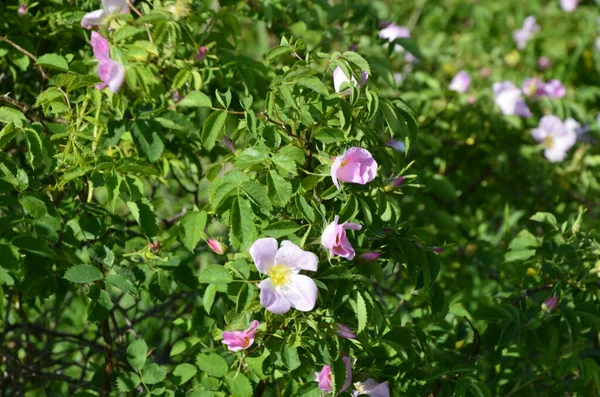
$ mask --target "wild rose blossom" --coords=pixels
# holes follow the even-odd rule
[[[551,115],[545,115],[540,121],[539,127],[532,130],[532,137],[538,142],[543,143],[544,147],[545,147],[544,154],[547,159],[552,162],[558,162],[564,160],[568,152],[575,143],[576,141],[576,133],[573,131],[568,129],[558,117]]]
[[[544,94],[544,88],[545,84],[541,79],[537,78],[529,78],[524,80],[522,87],[522,90],[526,97],[531,97],[540,96]]]
[[[259,326],[259,322],[256,320],[254,320],[248,329],[241,331],[223,331],[222,334],[223,339],[222,343],[228,346],[228,350],[236,352],[234,351],[244,350],[250,347],[254,342],[255,334]]]
[[[324,391],[332,391],[333,389],[331,373],[331,367],[328,365],[324,365],[321,371],[316,373],[316,380],[319,384],[319,388]],[[344,384],[339,392],[347,390],[351,383],[352,379],[352,368],[351,363],[349,357],[341,357],[346,367],[346,379]]]
[[[205,59],[207,51],[207,49],[205,46],[201,46],[195,56],[195,60],[197,61],[201,61]]]
[[[554,78],[544,85],[543,90],[546,96],[557,99],[565,96],[566,90],[560,81]]]
[[[399,26],[393,23],[391,23],[388,25],[379,32],[379,37],[386,40],[390,43],[399,38],[407,38],[411,37],[410,32],[408,28],[404,26]],[[405,61],[411,63],[415,62],[417,60],[411,52],[406,52],[405,57]],[[404,47],[400,45],[396,44],[393,51],[401,53],[405,51]]]
[[[345,182],[361,184],[365,184],[372,181],[375,177],[377,173],[377,163],[373,158],[368,150],[357,147],[352,147],[344,152],[341,156],[335,158],[331,170],[331,175],[334,185],[340,190],[340,186],[338,180]]]
[[[578,6],[578,0],[560,0],[560,5],[563,10],[567,12],[571,12],[575,10]]]
[[[517,30],[513,32],[513,38],[517,43],[517,49],[524,49],[527,43],[540,29],[539,25],[537,25],[535,17],[531,16],[528,16],[523,23],[522,29]]]
[[[27,10],[25,3],[20,3],[18,10],[18,14],[21,16],[24,16],[26,14]]]
[[[104,24],[106,19],[107,19],[111,16],[118,14],[124,14],[129,12],[129,8],[126,0],[102,0],[103,9],[93,11],[85,15],[84,16],[81,21],[81,26],[84,28],[89,29],[93,26],[96,26]]]
[[[295,244],[287,240],[282,242],[280,249],[275,238],[262,238],[255,241],[249,251],[258,271],[269,276],[258,284],[260,291],[260,302],[263,307],[275,314],[284,314],[292,308],[302,311],[309,311],[313,309],[316,303],[317,295],[317,287],[315,282],[307,276],[298,274],[302,270],[316,271],[318,264],[317,256],[313,253],[303,250]]]
[[[550,61],[547,57],[543,56],[539,58],[537,62],[538,67],[540,70],[544,70],[548,69],[551,65]]]
[[[356,389],[353,393],[353,397],[356,397],[362,394],[367,395],[371,397],[390,397],[389,386],[388,382],[378,383],[373,379],[369,378],[364,382],[359,382],[353,383]]]
[[[336,68],[333,72],[333,76],[334,88],[336,93],[340,93],[340,90],[343,83],[352,83],[356,87],[362,87],[365,83],[369,76],[369,74],[365,71],[361,71],[361,81],[359,85],[353,76],[349,79],[340,67],[336,67]],[[349,90],[344,90],[340,95],[348,95],[352,92]]]
[[[450,90],[460,93],[464,93],[468,91],[471,83],[471,78],[469,74],[465,71],[459,71],[454,77],[449,86]]]
[[[359,230],[363,227],[355,223],[347,222],[338,225],[339,217],[340,216],[336,215],[333,222],[328,225],[323,232],[321,240],[322,245],[331,251],[331,253],[351,260],[355,257],[355,251],[351,245],[346,234],[346,229]]]
[[[117,93],[120,89],[125,77],[125,69],[122,64],[110,58],[110,47],[108,41],[98,33],[94,31],[92,33],[90,41],[95,57],[99,62],[97,69],[97,74],[103,82],[96,85],[96,89],[103,89],[108,86],[113,93]]]
[[[344,325],[339,323],[335,323],[334,325],[334,329],[337,335],[347,339],[356,339],[356,333],[352,332],[350,328]]]
[[[511,81],[505,81],[494,83],[492,87],[494,94],[494,99],[496,104],[500,109],[504,115],[517,115],[523,117],[530,117],[531,113],[522,97],[522,93],[520,89],[515,86]]]

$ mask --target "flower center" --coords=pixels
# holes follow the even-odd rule
[[[249,347],[251,342],[250,338],[249,337],[245,337],[243,340],[242,346],[245,348]]]
[[[554,141],[553,137],[549,136],[545,138],[544,139],[544,145],[546,148],[550,148],[554,146]]]
[[[364,394],[365,390],[366,392],[366,388],[365,386],[361,384],[355,383],[354,385],[357,390],[360,394]]]
[[[280,287],[288,283],[291,271],[291,269],[285,265],[278,264],[268,269],[267,273],[270,278],[272,282],[276,287]]]

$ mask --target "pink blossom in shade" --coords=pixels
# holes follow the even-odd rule
[[[402,177],[395,178],[393,181],[393,186],[396,187],[397,187],[403,184],[406,179],[406,178],[402,176]]]
[[[93,11],[87,14],[85,14],[81,21],[81,26],[84,28],[89,29],[95,26],[101,25],[105,23],[106,19],[113,15],[120,14],[124,14],[129,12],[129,8],[127,0],[102,0],[103,9]]]
[[[557,99],[563,97],[566,93],[566,89],[559,80],[553,79],[544,85],[543,90],[544,94],[549,97]]]
[[[468,91],[471,83],[471,78],[469,74],[465,71],[459,71],[454,77],[449,86],[450,90],[460,93],[464,93]]]
[[[540,70],[544,70],[548,69],[551,65],[549,58],[543,56],[539,58],[537,62],[538,67]]]
[[[198,51],[195,57],[196,62],[197,61],[201,61],[205,59],[207,51],[207,49],[205,46],[201,46]]]
[[[367,263],[371,263],[377,260],[381,255],[380,253],[376,252],[368,252],[364,253],[359,256],[360,260]]]
[[[435,247],[437,248],[433,248],[432,251],[433,252],[436,254],[441,254],[439,253],[443,252],[443,248],[441,247]]]
[[[400,152],[406,152],[406,146],[404,142],[399,140],[398,140],[391,139],[387,141],[386,146],[389,146]]]
[[[211,250],[215,253],[219,255],[223,255],[226,251],[226,247],[220,242],[214,239],[208,239],[207,242]]]
[[[541,307],[543,311],[548,312],[552,312],[557,306],[559,302],[559,298],[558,296],[554,296],[547,299],[542,303]]]
[[[26,14],[27,10],[25,3],[20,3],[18,10],[18,14],[21,16],[24,16]]]
[[[513,32],[513,38],[517,43],[517,49],[524,49],[527,43],[540,29],[539,25],[537,25],[535,17],[531,16],[528,16],[523,23],[522,29],[517,30]]]
[[[361,184],[365,184],[372,181],[375,177],[377,173],[377,163],[368,150],[357,147],[352,147],[344,152],[341,156],[335,158],[331,170],[331,175],[334,185],[340,190],[340,186],[338,180],[345,182]]]
[[[331,368],[329,365],[324,365],[321,371],[316,373],[316,380],[319,384],[319,388],[324,391],[333,391],[332,383]],[[341,357],[346,367],[346,379],[344,384],[339,392],[347,390],[351,383],[352,379],[352,369],[351,362],[349,357]]]
[[[563,10],[563,11],[570,12],[574,11],[578,6],[578,0],[560,0],[560,5]]]
[[[333,72],[333,76],[334,88],[336,92],[342,95],[349,95],[351,92],[351,90],[345,90],[340,92],[342,84],[346,83],[350,83],[357,87],[362,87],[365,83],[369,76],[369,74],[365,71],[361,71],[361,81],[359,85],[353,76],[349,79],[340,67],[336,67],[336,68]]]
[[[564,161],[568,152],[575,143],[577,139],[576,132],[566,127],[564,123],[557,117],[552,115],[545,115],[540,121],[538,128],[532,130],[532,137],[538,142],[543,144],[545,148],[544,155],[549,161],[554,162]]]
[[[544,88],[545,84],[541,79],[537,78],[529,78],[524,80],[522,87],[522,90],[525,96],[529,97],[533,97],[540,96],[544,95]]]
[[[511,82],[509,81],[502,82],[495,82],[492,87],[494,95],[494,99],[496,104],[500,109],[504,115],[517,115],[523,117],[530,117],[531,113],[524,100],[522,97],[522,91]]]
[[[334,326],[336,334],[344,338],[349,339],[356,339],[356,333],[352,332],[350,328],[342,324],[338,323],[337,322]]]
[[[321,240],[322,245],[331,251],[331,253],[351,260],[355,257],[355,251],[351,245],[346,234],[346,229],[359,230],[363,227],[355,223],[345,222],[342,224],[338,224],[339,216],[336,215],[333,222],[328,225],[323,232]]]
[[[222,336],[223,338],[222,343],[228,346],[228,350],[236,352],[234,351],[244,350],[250,347],[254,342],[256,332],[259,326],[259,322],[256,320],[254,320],[248,329],[241,331],[223,331]]]
[[[473,95],[469,96],[468,101],[468,105],[469,103],[471,105],[475,103],[477,98],[475,94],[471,94]]]
[[[490,76],[491,72],[489,68],[483,68],[482,70],[481,68],[480,74],[482,78],[488,78]]]
[[[235,153],[235,149],[233,140],[230,138],[226,136],[222,138],[222,143],[231,153]]]
[[[318,264],[317,256],[313,253],[303,250],[295,244],[289,241],[282,241],[280,248],[275,238],[262,238],[255,241],[249,251],[257,269],[260,273],[268,275],[267,279],[262,280],[258,285],[260,292],[260,304],[271,312],[277,314],[284,314],[292,308],[302,311],[309,311],[313,309],[316,303],[317,295],[317,285],[310,277],[298,274],[301,270],[316,271]]]
[[[356,389],[353,393],[353,397],[356,397],[360,395],[367,395],[371,397],[390,397],[389,386],[388,382],[378,383],[374,380],[370,378],[363,382],[356,382],[354,385]]]
[[[117,93],[120,89],[125,77],[125,69],[122,64],[110,58],[110,47],[108,41],[97,32],[93,31],[91,37],[90,41],[95,57],[99,62],[97,69],[97,74],[103,82],[96,85],[96,89],[103,89],[107,87],[114,93]]]
[[[410,31],[407,27],[403,26],[399,26],[393,23],[389,24],[379,32],[379,37],[386,40],[390,43],[399,38],[410,38]],[[417,61],[417,58],[411,53],[407,52],[405,55],[405,61],[409,63],[413,63]],[[404,47],[398,44],[396,44],[393,50],[400,53],[405,51]]]

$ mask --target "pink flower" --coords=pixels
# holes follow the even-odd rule
[[[113,93],[117,93],[120,89],[125,77],[125,69],[122,64],[110,58],[110,49],[108,41],[97,32],[93,31],[91,37],[91,41],[90,41],[95,57],[99,62],[97,70],[98,75],[102,81],[102,83],[96,85],[96,89],[103,89],[108,86]]]
[[[475,103],[477,98],[475,94],[472,94],[468,99],[468,104],[470,104],[471,105]]]
[[[21,16],[25,15],[27,11],[27,9],[25,3],[20,3],[20,5],[18,9],[18,14]]]
[[[322,245],[330,250],[334,254],[351,260],[355,257],[355,252],[348,239],[346,233],[346,229],[358,230],[362,229],[360,225],[354,223],[344,222],[342,225],[338,224],[339,216],[336,215],[333,222],[328,225],[323,232],[321,241]]]
[[[524,80],[522,87],[523,92],[527,97],[540,96],[544,94],[544,83],[541,79],[537,78],[529,78]]]
[[[550,162],[558,162],[564,160],[568,152],[575,143],[577,138],[577,135],[575,131],[569,128],[557,117],[552,115],[545,115],[540,121],[539,127],[532,130],[532,135],[535,140],[543,144],[545,148],[544,155]]]
[[[523,117],[530,117],[531,113],[522,97],[522,93],[520,89],[515,86],[511,81],[500,82],[494,83],[492,87],[494,94],[494,98],[495,102],[504,115],[517,115]]]
[[[84,28],[89,29],[93,26],[96,26],[104,24],[106,19],[107,19],[111,16],[118,14],[124,14],[129,12],[129,8],[126,0],[102,0],[103,9],[93,11],[85,15],[84,16],[81,21],[81,26]]]
[[[334,185],[339,189],[338,179],[344,182],[363,184],[363,185],[371,181],[375,178],[377,171],[377,163],[373,158],[368,150],[357,147],[353,147],[345,151],[343,155],[335,158],[331,170],[331,174]]]
[[[201,46],[199,49],[198,53],[196,54],[195,59],[197,61],[201,61],[205,59],[207,51],[207,49],[205,46]]]
[[[517,44],[517,49],[524,49],[527,43],[540,29],[539,25],[537,25],[535,17],[529,16],[524,20],[522,29],[513,32],[513,37]]]
[[[465,71],[459,71],[454,77],[449,86],[450,91],[451,90],[459,93],[463,93],[467,92],[471,83],[471,78],[469,74]]]
[[[391,23],[379,32],[379,37],[383,39],[387,39],[390,43],[399,38],[410,38],[410,32],[408,28],[404,26],[399,26],[393,23]],[[405,57],[405,62],[413,63],[417,60],[412,53],[406,52]],[[395,44],[394,51],[401,53],[406,50],[401,45]]]
[[[364,262],[371,263],[378,259],[381,255],[380,253],[376,252],[367,252],[360,255],[360,260]],[[401,179],[403,178],[399,178],[396,180]]]
[[[399,140],[389,139],[391,140],[387,141],[386,146],[389,146],[400,152],[406,152],[406,146],[404,142]]]
[[[259,322],[257,320],[253,320],[249,328],[243,331],[230,331],[232,332],[224,331],[222,333],[223,338],[222,343],[228,346],[229,351],[235,351],[244,350],[250,347],[254,342],[255,334],[259,326]]]
[[[566,90],[565,88],[559,80],[555,79],[553,79],[544,85],[543,90],[545,94],[549,97],[558,99],[564,97]]]
[[[222,143],[231,153],[235,153],[235,149],[233,140],[230,138],[226,136],[222,138]]]
[[[213,252],[220,255],[224,254],[226,251],[226,247],[220,242],[214,239],[208,239],[207,243]]]
[[[334,326],[336,334],[344,338],[349,339],[356,339],[356,335],[355,333],[351,331],[351,329],[344,325],[339,323],[335,323]]]
[[[489,68],[483,68],[482,70],[481,68],[480,74],[482,78],[488,78],[490,76],[491,72]]]
[[[378,383],[372,379],[368,379],[367,381],[363,382],[357,382],[353,385],[356,387],[356,391],[353,392],[353,397],[356,397],[362,394],[367,395],[373,397],[390,397],[389,386],[387,381],[382,383]]]
[[[305,251],[290,241],[283,241],[279,250],[277,241],[273,238],[262,238],[255,241],[249,251],[258,271],[270,277],[257,284],[260,290],[260,302],[263,307],[275,314],[284,314],[292,307],[301,311],[309,311],[313,309],[316,303],[317,295],[317,287],[315,282],[307,276],[298,274],[300,270],[316,271],[318,264],[317,256],[311,252]]]
[[[316,376],[316,380],[319,384],[319,388],[324,391],[332,391],[333,389],[332,385],[331,368],[329,365],[324,365],[321,371],[315,374]],[[339,392],[347,390],[351,383],[352,379],[352,369],[350,359],[349,357],[341,357],[346,367],[346,379],[344,384]]]
[[[543,311],[547,312],[551,312],[555,309],[558,304],[559,300],[559,296],[555,296],[547,299],[542,303],[541,307]]]
[[[571,12],[575,10],[578,6],[578,0],[560,0],[560,5],[563,10],[567,12]]]
[[[543,56],[539,58],[537,63],[540,70],[544,70],[548,69],[551,65],[550,61],[547,57]]]
[[[336,68],[333,72],[333,76],[334,88],[336,93],[340,93],[340,90],[343,83],[352,83],[356,87],[362,87],[370,75],[366,71],[362,71],[361,76],[361,81],[359,85],[353,76],[349,79],[340,67],[336,67]],[[348,95],[352,92],[349,90],[344,90],[340,95]]]

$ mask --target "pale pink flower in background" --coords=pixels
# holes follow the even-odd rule
[[[594,43],[596,52],[600,53],[600,37],[598,37],[596,38]]]
[[[336,93],[341,93],[341,95],[349,95],[351,92],[351,90],[344,90],[343,92],[339,92],[343,83],[350,83],[357,87],[362,87],[370,75],[364,71],[361,72],[361,81],[359,85],[353,76],[349,79],[340,67],[336,67],[336,68],[333,72],[333,76],[334,88]]]
[[[126,0],[102,0],[103,9],[93,11],[84,15],[81,21],[81,26],[84,28],[89,29],[93,26],[96,26],[104,24],[106,19],[112,15],[128,13],[129,12],[129,8]]]
[[[18,10],[18,14],[21,16],[25,15],[27,11],[27,9],[25,3],[20,3]]]
[[[332,385],[331,368],[329,365],[324,365],[321,371],[316,373],[316,380],[319,384],[319,388],[324,391],[332,391],[333,389]],[[347,390],[351,383],[352,379],[352,369],[350,359],[349,357],[341,357],[346,367],[346,379],[344,384],[339,392]]]
[[[565,88],[559,80],[555,79],[553,79],[544,85],[543,90],[545,95],[552,98],[556,98],[556,99],[564,97],[566,90]]]
[[[262,238],[255,241],[249,251],[258,271],[269,276],[258,284],[260,291],[260,302],[263,307],[275,314],[284,314],[292,308],[302,311],[309,311],[313,309],[316,303],[317,295],[317,287],[315,282],[307,276],[298,274],[301,270],[316,271],[318,264],[317,256],[313,253],[303,250],[295,244],[287,240],[282,242],[280,249],[275,238]]]
[[[557,306],[559,301],[559,297],[558,296],[554,296],[547,299],[542,303],[541,307],[543,311],[548,312],[552,312]]]
[[[523,117],[530,117],[531,113],[522,96],[521,90],[508,80],[503,82],[497,82],[493,84],[494,99],[496,104],[500,109],[504,115],[517,115]]]
[[[331,168],[331,176],[334,184],[339,190],[340,186],[338,180],[345,182],[361,184],[365,184],[372,181],[375,177],[377,173],[377,163],[368,150],[357,147],[352,147],[344,152],[341,156],[336,157]]]
[[[356,339],[356,333],[352,332],[350,328],[342,324],[338,323],[337,322],[334,326],[336,334],[344,338],[349,339]]]
[[[97,32],[93,31],[91,37],[90,43],[92,47],[95,57],[99,62],[97,69],[97,74],[103,82],[96,85],[96,89],[103,89],[107,87],[114,93],[117,93],[120,89],[125,77],[125,69],[122,64],[110,58],[110,47],[108,41]]]
[[[400,152],[406,152],[406,146],[404,142],[399,140],[398,140],[391,139],[387,141],[386,146],[389,146]]]
[[[410,32],[408,28],[404,26],[399,26],[393,23],[391,23],[388,25],[379,32],[379,37],[386,40],[390,43],[399,38],[410,38]],[[405,61],[411,63],[417,61],[413,54],[406,52],[405,57]],[[405,51],[404,47],[400,45],[396,44],[394,48],[394,51],[401,53]]]
[[[356,389],[353,393],[353,397],[356,397],[362,394],[367,395],[371,397],[390,397],[389,386],[388,382],[378,383],[374,380],[370,378],[363,382],[356,382],[354,385]]]
[[[560,5],[563,10],[567,12],[571,12],[575,10],[578,6],[578,0],[560,0]]]
[[[527,97],[540,96],[544,94],[544,83],[541,79],[537,78],[529,78],[524,80],[522,87],[523,92]]]
[[[522,29],[513,32],[513,37],[517,44],[517,49],[524,49],[527,43],[540,29],[539,25],[537,25],[535,17],[531,16],[528,16],[523,23]]]
[[[377,260],[381,255],[380,253],[376,252],[368,252],[364,253],[359,256],[360,260],[364,262],[371,263]],[[396,185],[396,181],[404,178],[398,178],[394,181],[394,185],[397,186],[402,183],[401,182],[397,184]]]
[[[543,56],[539,58],[537,62],[538,67],[540,70],[544,70],[548,69],[551,65],[549,58]]]
[[[590,140],[587,134],[591,128],[587,125],[583,126],[573,118],[567,118],[564,123],[566,129],[575,133],[577,140],[588,141]]]
[[[543,144],[545,148],[544,155],[550,162],[558,162],[564,160],[566,157],[568,152],[575,143],[577,138],[575,131],[568,129],[562,121],[557,117],[553,115],[545,115],[540,121],[539,127],[532,130],[532,137],[538,142]]]
[[[470,95],[467,102],[471,105],[475,103],[477,98],[475,94],[471,94],[473,95]]]
[[[460,93],[464,93],[468,91],[471,83],[471,78],[469,74],[465,71],[459,71],[454,77],[449,86],[450,90]]]
[[[481,68],[480,74],[482,78],[488,78],[490,76],[491,72],[489,68],[483,68],[482,70]]]
[[[321,240],[322,245],[331,251],[331,253],[351,260],[355,257],[355,251],[351,245],[346,234],[346,229],[359,230],[363,227],[355,223],[347,222],[338,225],[339,217],[340,216],[336,215],[333,222],[328,225],[323,232]]]
[[[217,240],[213,239],[209,239],[208,238],[207,243],[212,251],[217,254],[221,255],[225,253],[227,249],[226,248],[222,243]]]
[[[235,351],[244,350],[250,347],[254,342],[255,334],[259,326],[259,322],[256,320],[254,320],[248,329],[241,331],[223,331],[222,334],[223,339],[222,342],[223,344],[227,345],[230,351]]]

